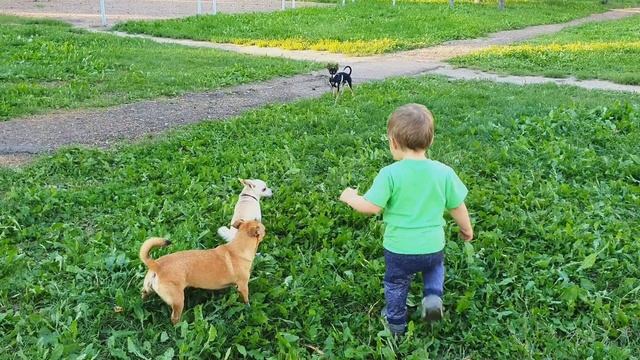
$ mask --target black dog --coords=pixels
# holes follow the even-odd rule
[[[338,72],[338,64],[328,64],[327,68],[330,74],[329,82],[332,88],[332,93],[334,93],[336,103],[340,94],[340,88],[346,84],[349,86],[349,90],[353,93],[352,86],[352,80],[351,76],[352,72],[352,68],[349,66],[345,66],[342,72]],[[349,72],[344,72],[348,69]]]

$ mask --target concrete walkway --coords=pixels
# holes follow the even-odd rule
[[[299,99],[318,97],[330,90],[325,72],[310,74],[240,86],[224,90],[201,93],[187,94],[175,98],[144,101],[105,109],[79,110],[33,116],[0,123],[0,164],[20,163],[31,155],[49,152],[64,146],[79,145],[107,147],[121,140],[130,140],[176,127],[209,119],[224,119],[238,115],[249,109],[260,107],[270,103],[295,101]],[[585,23],[623,18],[640,12],[638,8],[612,11],[561,24],[534,26],[525,29],[499,32],[482,39],[453,41],[429,48],[379,56],[353,58],[338,54],[312,51],[298,51],[172,39],[116,33],[120,36],[141,37],[160,42],[221,49],[256,55],[279,56],[286,58],[350,64],[354,70],[353,77],[356,84],[368,81],[381,80],[396,76],[413,76],[423,74],[435,74],[462,80],[487,80],[521,85],[540,83],[553,83],[593,89],[631,92],[640,93],[640,86],[621,85],[606,81],[594,80],[559,79],[530,76],[504,76],[466,69],[456,69],[443,62],[451,57],[467,54],[491,46],[511,43],[557,32],[565,28]]]
[[[603,80],[579,80],[574,77],[564,78],[551,78],[539,76],[524,76],[504,75],[463,68],[454,68],[449,65],[444,65],[428,71],[429,74],[442,75],[457,80],[479,80],[521,85],[552,83],[559,85],[569,85],[591,90],[602,90],[635,93],[640,94],[640,86],[619,84]]]

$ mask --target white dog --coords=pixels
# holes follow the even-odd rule
[[[223,226],[218,229],[217,234],[228,242],[234,238],[238,230],[238,229],[232,226],[240,220],[246,221],[255,220],[261,221],[260,197],[272,197],[272,191],[263,180],[256,179],[238,179],[245,186],[239,196],[239,199],[235,206],[234,213],[229,227]]]

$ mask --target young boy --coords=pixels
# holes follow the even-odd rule
[[[424,283],[422,305],[422,317],[431,320],[440,320],[443,315],[442,299],[444,280],[444,247],[445,243],[443,214],[446,209],[459,226],[461,236],[466,242],[473,239],[473,231],[464,201],[468,190],[451,168],[439,162],[428,159],[426,154],[434,139],[434,120],[432,114],[424,105],[409,104],[399,107],[389,118],[387,131],[390,152],[396,162],[383,168],[376,177],[370,189],[361,197],[354,188],[346,188],[339,198],[358,212],[366,214],[377,214],[384,210],[383,217],[385,228],[383,245],[386,268],[384,279],[384,289],[386,306],[383,312],[392,333],[399,336],[405,332],[407,317],[406,299],[411,281],[415,273],[422,272]]]

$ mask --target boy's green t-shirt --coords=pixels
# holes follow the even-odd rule
[[[389,251],[400,254],[426,254],[433,253],[443,250],[445,242],[444,229],[445,221],[443,217],[445,209],[452,209],[462,205],[468,191],[453,169],[446,165],[434,160],[426,159],[424,160],[401,160],[381,169],[369,190],[365,193],[364,198],[368,201],[384,209],[383,218],[385,229],[383,247]]]

